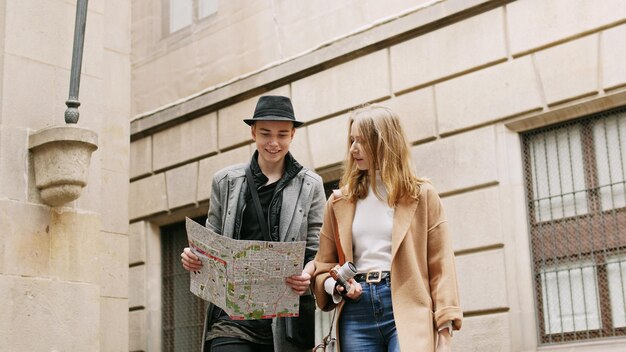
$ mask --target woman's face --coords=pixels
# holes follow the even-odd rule
[[[356,164],[358,169],[363,171],[370,169],[370,159],[362,145],[363,141],[355,122],[351,125],[350,138],[351,143],[349,151]]]

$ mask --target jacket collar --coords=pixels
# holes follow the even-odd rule
[[[303,166],[299,164],[289,151],[285,157],[285,169],[283,175],[279,181],[277,185],[276,190],[278,190],[288,183],[292,179],[299,173]],[[257,149],[253,155],[250,164],[250,168],[254,177],[255,183],[257,188],[267,183],[268,179],[263,173],[258,163],[258,157],[259,153]]]

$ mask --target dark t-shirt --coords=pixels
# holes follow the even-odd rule
[[[205,339],[210,340],[219,337],[234,337],[260,344],[273,344],[271,323],[272,319],[246,320],[240,320],[234,321],[229,318],[227,314],[217,307],[221,312],[218,319],[212,326]],[[256,209],[249,191],[245,196],[246,205],[242,217],[240,239],[245,240],[265,240],[260,227]],[[269,206],[273,197],[277,182],[271,184],[262,186],[257,190],[263,213],[263,219],[268,219]]]
[[[256,208],[252,199],[250,192],[246,192],[245,200],[246,202],[246,206],[243,213],[240,234],[240,239],[247,240],[258,240],[265,241],[258,218]],[[274,195],[274,192],[276,188],[277,182],[272,183],[272,184],[261,186],[257,191],[263,212],[262,216],[265,221],[269,225],[268,217],[270,204]]]

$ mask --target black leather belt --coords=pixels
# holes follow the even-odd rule
[[[355,281],[360,282],[372,283],[374,284],[382,282],[386,282],[390,281],[390,271],[371,270],[370,272],[356,274],[354,277]]]

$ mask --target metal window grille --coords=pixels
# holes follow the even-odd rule
[[[524,133],[522,136],[530,229],[536,304],[540,340],[542,344],[581,341],[626,335],[626,107],[562,124]]]
[[[162,348],[164,352],[174,351],[178,352],[189,351],[198,352],[201,346],[202,331],[206,309],[206,302],[198,298],[189,291],[190,283],[189,273],[182,268],[180,260],[180,254],[183,248],[188,246],[184,221],[161,228],[162,262]],[[200,223],[204,223],[207,219],[194,219]]]

